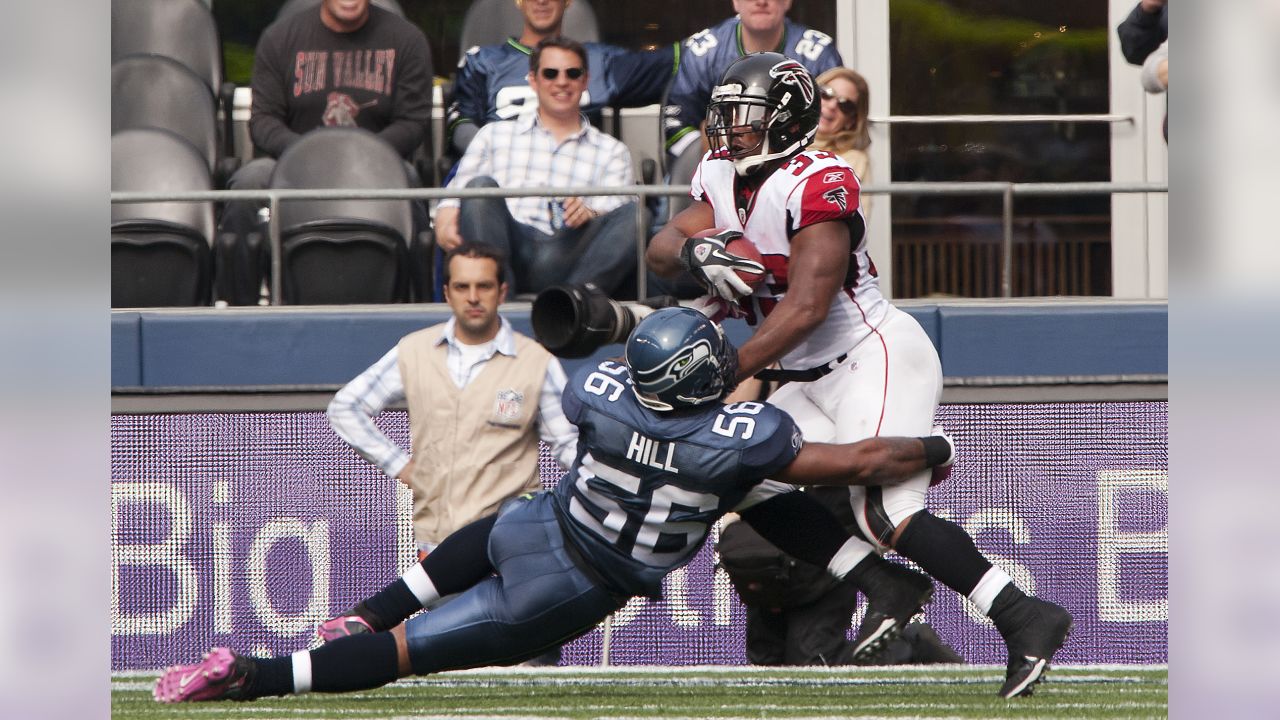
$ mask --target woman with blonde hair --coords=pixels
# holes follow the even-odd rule
[[[809,149],[827,151],[838,155],[852,166],[862,184],[869,184],[871,171],[868,150],[870,143],[868,124],[869,92],[865,78],[855,71],[845,67],[834,67],[820,74],[816,80],[820,90],[821,112],[815,140]],[[864,211],[867,203],[863,198]]]

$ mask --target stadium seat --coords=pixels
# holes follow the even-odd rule
[[[301,10],[319,6],[322,0],[287,0],[281,8],[277,11],[276,19],[282,18]],[[401,17],[405,17],[404,11],[396,0],[372,0],[372,4],[389,11]]]
[[[475,0],[469,7],[465,15],[460,36],[460,57],[473,46],[504,43],[511,36],[519,37],[523,30],[523,17],[521,11],[512,0]],[[562,27],[562,35],[580,42],[600,42],[599,25],[594,11],[586,0],[576,0],[566,10]]]
[[[410,286],[422,287],[425,282],[428,239],[415,237],[409,200],[295,200],[280,203],[279,224],[281,229],[283,300],[289,304],[386,303],[410,300]],[[360,128],[320,128],[305,135],[281,156],[272,176],[272,189],[309,188],[389,189],[410,187],[403,160],[387,142]]]
[[[154,54],[171,58],[186,66],[203,79],[217,99],[222,116],[222,139],[225,157],[234,157],[232,116],[234,84],[225,81],[221,42],[210,6],[201,0],[111,0],[111,58],[113,63],[128,56]]]
[[[112,203],[111,221],[112,307],[138,307],[208,305],[211,294],[211,238],[214,231],[213,203],[161,202],[157,203]],[[127,129],[112,135],[112,191],[198,191],[211,189],[210,175],[204,156],[189,142],[167,129]]]
[[[669,185],[687,190],[705,151],[701,142],[693,142],[670,164],[668,181]],[[669,197],[667,220],[691,204],[693,200],[685,193],[684,195]]]
[[[209,87],[190,69],[170,58],[158,55],[136,55],[118,59],[112,66],[112,134],[128,129],[145,128],[160,128],[175,132],[201,151],[218,187],[228,178],[238,163],[237,159],[223,157],[219,147],[215,99]]]

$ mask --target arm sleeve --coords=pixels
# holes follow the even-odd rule
[[[1162,15],[1167,11],[1167,7],[1156,13],[1145,13],[1139,2],[1117,28],[1122,54],[1130,64],[1141,65],[1149,54],[1153,52],[1167,37],[1163,31],[1160,21]]]
[[[459,154],[465,151],[474,134],[474,128],[483,125],[486,112],[485,103],[487,96],[487,75],[478,55],[480,48],[474,45],[464,55],[459,67],[454,85],[452,99],[447,112],[447,130],[448,140]],[[473,130],[465,139],[458,135],[459,126],[469,125]]]
[[[1168,59],[1168,42],[1164,41],[1157,50],[1151,53],[1143,63],[1141,75],[1141,81],[1144,88],[1148,93],[1159,94],[1166,92],[1166,88],[1161,85],[1158,76],[1158,69],[1160,62]]]
[[[328,406],[327,415],[333,430],[363,457],[390,477],[395,477],[409,461],[409,455],[385,435],[372,420],[390,404],[404,400],[405,396],[402,378],[398,366],[398,351],[393,347],[386,355],[338,391]]]
[[[288,125],[288,89],[289,77],[287,65],[289,61],[278,39],[279,34],[267,31],[257,45],[251,79],[252,94],[251,111],[249,124],[250,134],[255,147],[265,155],[278,158],[288,146],[300,138],[300,134],[293,131]]]
[[[397,58],[397,75],[392,108],[392,118],[389,125],[377,134],[391,144],[402,157],[409,158],[423,141],[431,113],[432,91],[432,81],[429,55],[425,37],[415,26],[402,50],[403,58]]]
[[[563,469],[569,470],[576,456],[577,431],[564,414],[562,407],[562,401],[567,381],[563,368],[557,359],[553,357],[548,364],[539,400],[539,431],[541,440],[547,444]]]

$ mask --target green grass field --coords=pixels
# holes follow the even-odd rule
[[[931,667],[763,669],[757,668],[525,668],[464,671],[405,680],[378,690],[344,695],[310,695],[245,703],[158,704],[150,696],[156,673],[115,675],[112,684],[112,718],[127,718],[565,718],[1145,718],[1168,716],[1167,666],[1102,666],[1054,668],[1032,697],[1006,701],[994,696],[1003,678],[1003,669],[992,666]]]

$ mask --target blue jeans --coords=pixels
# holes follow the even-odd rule
[[[490,244],[500,249],[508,255],[507,281],[512,293],[536,293],[550,286],[563,283],[593,283],[610,295],[616,295],[625,282],[633,278],[637,265],[637,207],[633,200],[576,228],[565,227],[550,235],[513,218],[504,198],[473,198],[461,200],[459,214],[459,233],[465,240]],[[480,176],[470,181],[466,187],[500,187],[492,177]]]

